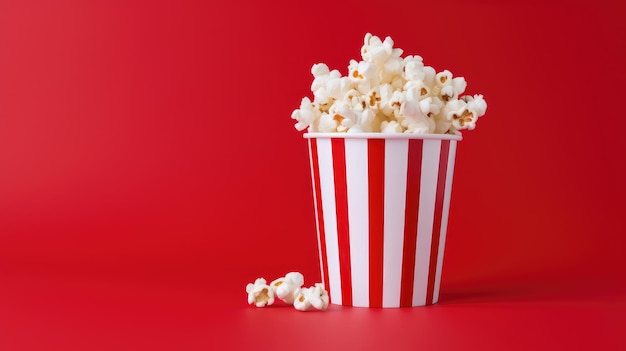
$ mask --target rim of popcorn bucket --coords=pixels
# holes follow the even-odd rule
[[[340,132],[333,133],[312,132],[308,133],[304,133],[303,137],[307,139],[318,138],[332,138],[355,139],[407,139],[440,140],[450,140],[461,141],[463,136],[448,134],[421,134],[395,133],[378,133],[374,132],[354,133],[338,133]]]

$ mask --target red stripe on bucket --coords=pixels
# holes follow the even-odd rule
[[[335,193],[338,244],[342,301],[342,305],[352,306],[352,293],[351,270],[349,230],[348,207],[347,191],[346,172],[345,139],[331,139],[333,162]]]
[[[324,285],[330,296],[330,287],[328,282],[329,276],[326,245],[325,233],[323,215],[323,209],[321,197],[321,191],[320,178],[319,163],[317,145],[316,139],[313,138],[309,139],[311,149],[311,156],[313,167],[313,179],[315,190],[316,207],[317,213],[318,227],[320,238],[320,248],[322,260],[323,280]]]
[[[434,217],[429,268],[426,300],[426,304],[429,305],[433,303],[434,285],[437,265],[438,251],[440,239],[440,235],[442,222],[443,204],[446,179],[449,150],[450,144],[450,140],[441,140],[441,146],[436,197],[434,212]]]
[[[383,263],[384,241],[384,215],[385,147],[385,139],[370,139],[368,142],[368,185],[369,229],[369,307],[382,307],[383,287]]]
[[[423,140],[415,139],[409,140],[408,152],[407,179],[405,209],[404,238],[401,283],[400,307],[412,307],[415,264],[418,212],[420,191],[421,169],[422,160]]]

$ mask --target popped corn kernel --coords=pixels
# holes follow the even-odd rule
[[[456,77],[452,79],[452,83],[454,95],[453,94],[454,98],[456,98],[462,94],[465,90],[467,86],[467,83],[464,77]]]
[[[464,95],[463,100],[467,102],[467,108],[474,113],[479,117],[483,116],[486,112],[487,106],[487,104],[483,97],[483,95],[474,95],[473,97],[471,96],[465,96]]]
[[[355,60],[351,60],[348,69],[349,73],[348,78],[354,85],[355,89],[361,94],[365,94],[373,87],[378,85],[379,83],[378,75],[376,66],[372,62],[362,61],[358,62]]]
[[[384,133],[402,133],[403,131],[402,127],[395,121],[383,121],[381,124],[381,132]]]
[[[425,68],[422,57],[415,55],[405,57],[404,62],[404,76],[407,81],[423,81],[426,76]]]
[[[321,114],[318,127],[316,131],[321,132],[336,132],[337,130],[338,124],[337,120],[333,118],[334,117],[329,114],[325,112]]]
[[[366,109],[361,112],[359,122],[360,128],[365,132],[380,132],[380,124],[382,121],[382,116],[378,115],[371,109]]]
[[[411,118],[407,118],[406,123],[406,128],[405,133],[420,134],[427,134],[434,133],[436,126],[435,121],[431,118],[427,116],[420,116],[422,117]]]
[[[331,88],[336,85],[341,86],[341,73],[337,70],[328,71],[328,67],[324,64],[315,64],[311,70],[314,75],[314,79],[311,86],[311,90],[313,93],[315,98],[315,102],[322,104],[331,102]]]
[[[467,129],[471,130],[475,128],[476,121],[478,118],[478,114],[474,111],[468,110],[467,103],[463,100],[453,100],[448,102],[444,108],[447,112],[446,117],[452,124],[457,130]]]
[[[475,128],[475,124],[477,117],[474,113],[464,108],[460,115],[454,114],[452,116],[452,123],[455,128],[460,129],[469,129],[471,130]]]
[[[329,299],[328,294],[324,287],[323,283],[317,283],[312,287],[299,289],[294,301],[294,306],[297,310],[302,311],[307,311],[312,307],[319,310],[323,310],[327,309],[329,303]]]
[[[309,300],[308,301],[308,297],[310,294],[309,289],[307,288],[303,288],[299,289],[293,303],[294,308],[300,311],[305,311],[309,310],[312,306]]]
[[[340,131],[339,128],[345,129],[346,130],[352,126],[357,123],[358,115],[347,101],[337,101],[329,110],[329,114],[338,124],[338,131]]]
[[[354,60],[349,61],[347,76],[341,76],[338,70],[330,70],[326,64],[320,63],[312,65],[311,72],[314,78],[311,87],[314,101],[303,99],[300,108],[293,111],[291,117],[298,122],[294,126],[300,131],[308,128],[308,132],[345,132],[349,133],[370,132],[395,132],[399,129],[408,133],[439,133],[460,134],[459,129],[474,129],[477,119],[485,114],[487,105],[482,95],[466,96],[460,97],[465,91],[468,82],[462,77],[454,77],[448,69],[437,73],[433,67],[425,65],[421,56],[411,55],[402,58],[402,49],[394,48],[394,42],[389,36],[382,40],[368,32],[364,37],[360,61]]]
[[[412,81],[407,81],[403,87],[403,90],[407,92],[411,91],[411,94],[420,100],[429,97],[431,90],[431,88],[426,85],[423,80],[410,80]]]
[[[452,126],[452,124],[447,118],[444,109],[442,109],[440,113],[434,115],[433,118],[435,122],[435,129],[434,133],[440,134],[444,134],[448,132]]]
[[[363,60],[370,62],[377,63],[383,63],[388,58],[390,54],[388,44],[386,49],[379,37],[375,36],[370,33],[366,33],[364,40],[364,44],[361,49],[361,53]]]
[[[310,292],[309,301],[313,307],[319,310],[323,310],[327,309],[329,302],[329,298],[328,293],[325,289],[323,283],[316,283]]]
[[[270,286],[268,286],[266,280],[262,278],[259,278],[255,280],[254,284],[250,283],[246,285],[246,291],[248,294],[248,304],[255,304],[256,307],[262,307],[272,305],[274,302],[274,293]]]
[[[320,110],[312,103],[308,97],[304,97],[301,103],[300,108],[293,111],[291,117],[293,119],[297,121],[295,128],[299,131],[306,129],[310,125],[314,124],[321,114]]]
[[[391,101],[394,91],[393,87],[389,84],[382,84],[379,88],[380,96],[380,100],[378,106],[380,111],[382,111],[386,116],[391,117],[393,114],[394,110],[391,104]]]
[[[440,72],[436,74],[436,84],[442,87],[446,85],[450,85],[452,81],[452,73],[447,70],[442,71],[444,72]]]
[[[304,278],[302,274],[298,272],[289,272],[283,277],[277,279],[273,281],[270,285],[276,296],[287,304],[293,304],[296,294],[298,290],[304,283]]]
[[[330,73],[330,71],[327,65],[323,63],[317,63],[319,64],[314,64],[311,69],[311,74],[315,77],[326,75]]]

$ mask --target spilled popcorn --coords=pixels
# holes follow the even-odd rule
[[[312,308],[323,310],[327,309],[329,302],[329,296],[322,283],[317,283],[313,286],[308,288],[302,288],[304,282],[304,278],[302,274],[298,272],[289,272],[285,276],[272,281],[269,286],[264,278],[257,278],[254,283],[247,284],[246,291],[248,294],[248,303],[253,304],[257,307],[263,307],[273,305],[276,296],[287,304],[292,305],[298,310],[302,311],[306,311]]]
[[[274,291],[267,284],[266,280],[262,278],[259,278],[255,280],[254,284],[251,283],[246,285],[246,291],[248,294],[248,304],[254,304],[258,307],[263,307],[267,305],[272,305],[275,299],[274,296]]]
[[[273,281],[270,285],[274,292],[281,300],[290,305],[294,303],[295,295],[296,293],[304,283],[304,278],[302,274],[298,272],[291,272],[282,277],[277,279]]]
[[[295,299],[294,303],[294,307],[298,310],[302,311],[306,311],[313,307],[319,310],[324,310],[328,307],[329,299],[327,291],[324,289],[324,285],[321,283],[316,283],[314,287],[300,289]]]
[[[478,118],[484,115],[488,106],[482,95],[462,95],[468,85],[463,77],[454,77],[450,71],[437,72],[432,67],[423,65],[422,57],[416,55],[401,57],[403,50],[393,47],[394,43],[390,37],[386,37],[384,41],[368,32],[364,39],[364,44],[361,49],[362,61],[351,60],[348,67],[348,75],[343,77],[338,70],[330,71],[327,65],[322,63],[314,64],[311,71],[314,78],[311,87],[314,97],[313,101],[307,97],[303,97],[299,109],[294,110],[290,118],[296,120],[295,128],[299,131],[306,129],[310,132],[344,132],[348,133],[369,132],[425,134],[429,133],[448,134],[460,134],[460,130],[475,128]]]

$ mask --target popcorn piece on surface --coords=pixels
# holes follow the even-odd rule
[[[263,307],[267,305],[272,305],[274,302],[274,292],[271,288],[263,278],[259,278],[255,280],[254,284],[250,283],[246,285],[246,291],[248,294],[248,304],[254,304],[258,307]]]
[[[302,274],[298,272],[291,272],[282,277],[277,279],[273,281],[270,285],[271,288],[278,297],[286,303],[290,305],[294,303],[295,296],[300,288],[304,283],[304,278]]]
[[[309,300],[312,306],[319,310],[323,310],[327,309],[329,302],[329,297],[327,292],[324,287],[324,283],[316,283],[309,296]]]
[[[329,303],[329,299],[328,294],[324,287],[323,283],[316,283],[314,287],[300,289],[298,293],[294,302],[294,306],[297,310],[302,311],[307,311],[312,307],[319,310],[323,310],[327,309]]]
[[[312,306],[308,298],[310,294],[309,289],[307,288],[302,288],[300,289],[299,289],[293,304],[295,308],[296,309],[300,311],[305,311],[309,310]]]

